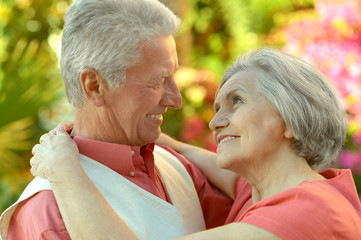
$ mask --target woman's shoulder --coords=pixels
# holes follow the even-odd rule
[[[254,204],[249,210],[254,211],[261,211],[271,215],[277,213],[281,215],[285,215],[290,216],[290,214],[302,218],[306,221],[316,216],[323,221],[335,224],[339,224],[340,217],[344,220],[344,224],[347,225],[347,221],[356,222],[361,228],[361,209],[360,200],[357,193],[351,173],[349,170],[334,169],[328,169],[320,174],[327,178],[323,180],[304,181],[299,185]]]
[[[295,187],[290,188],[285,191],[275,195],[260,202],[260,205],[266,205],[270,204],[279,205],[288,205],[292,206],[294,204],[308,206],[312,208],[326,208],[328,207],[337,208],[341,206],[345,206],[346,203],[350,205],[361,212],[360,202],[352,176],[351,171],[346,169],[328,169],[320,173],[325,179],[321,180],[303,181],[302,183]]]
[[[361,211],[360,208],[360,200],[356,188],[352,175],[351,171],[348,169],[333,169],[329,168],[319,174],[326,178],[323,180],[305,181],[295,188],[291,188],[289,193],[286,192],[286,195],[297,193],[301,199],[307,200],[308,198],[312,198],[314,202],[318,202],[321,204],[330,203],[334,206],[338,204],[342,204],[349,203],[355,208]]]
[[[323,180],[306,181],[297,186],[258,202],[249,207],[237,221],[255,225],[275,233],[285,238],[296,239],[309,239],[315,236],[339,236],[343,239],[359,239],[357,238],[348,238],[351,236],[356,236],[361,237],[361,211],[360,202],[356,190],[351,187],[345,185],[353,184],[352,176],[349,176],[349,171],[340,170],[327,170],[328,176]]]

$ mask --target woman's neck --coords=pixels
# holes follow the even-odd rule
[[[300,185],[303,181],[318,180],[326,179],[309,166],[305,159],[297,155],[292,151],[286,151],[281,154],[277,154],[277,158],[268,159],[262,163],[262,166],[255,167],[253,172],[251,169],[244,177],[252,186],[252,202],[255,203],[284,191],[288,189]]]

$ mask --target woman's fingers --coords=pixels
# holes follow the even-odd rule
[[[72,129],[74,124],[72,121],[66,120],[61,123],[61,127],[67,132],[69,133]]]
[[[42,158],[41,153],[40,155],[36,154],[30,159],[30,163],[31,167],[30,170],[31,174],[35,177],[40,177],[46,179],[48,179],[48,172],[50,172],[46,169],[48,168],[47,163],[41,160]]]
[[[81,169],[78,159],[79,152],[76,144],[67,132],[66,129],[61,126],[52,131],[56,134],[54,135],[48,133],[41,136],[40,140],[40,144],[36,144],[31,151],[34,156],[30,159],[31,171],[30,169],[32,175],[41,177],[47,179],[51,182],[58,182],[62,180],[66,179],[70,176],[72,171],[77,171],[77,169]]]
[[[58,133],[60,129],[60,131],[63,131],[67,133],[70,133],[71,129],[72,131],[73,126],[73,122],[68,120],[66,120],[62,122],[55,128],[55,132]]]
[[[35,177],[39,176],[37,174],[37,172],[34,166],[31,166],[30,171],[33,176]]]
[[[36,144],[32,149],[32,154],[35,155],[36,151],[40,148],[40,144]]]
[[[53,129],[49,131],[49,134],[52,135],[56,135],[58,133],[59,129],[63,131],[64,131],[69,134],[71,131],[73,127],[73,122],[68,120],[64,120],[66,121],[63,121],[59,124]]]
[[[39,143],[40,141],[40,144],[45,141],[49,139],[51,135],[52,134],[46,133],[44,134],[40,137]]]
[[[56,129],[56,135],[65,134],[69,136],[68,132],[66,130],[63,126],[60,126],[60,127]]]
[[[37,157],[33,156],[30,160],[30,164],[31,168],[30,170],[31,174],[35,177],[37,176],[36,166],[37,166],[35,158]]]
[[[46,177],[43,172],[42,174],[40,171],[39,164],[41,165],[40,159],[38,158],[42,157],[38,154],[35,154],[30,160],[30,164],[31,168],[30,170],[31,174],[35,177],[39,176],[43,178],[47,178]]]

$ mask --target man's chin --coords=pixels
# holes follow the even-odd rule
[[[161,131],[159,127],[158,131],[154,131],[154,133],[148,135],[143,138],[142,141],[140,141],[142,144],[142,146],[152,143],[153,143],[160,137]]]

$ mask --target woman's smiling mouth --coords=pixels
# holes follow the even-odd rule
[[[222,136],[218,138],[218,146],[223,143],[228,141],[232,141],[230,140],[241,138],[238,136]]]

